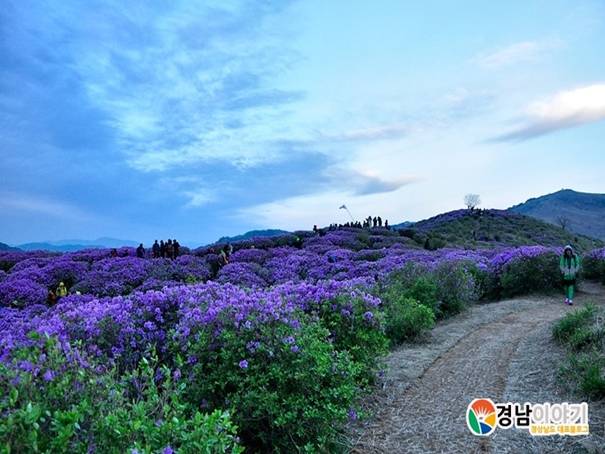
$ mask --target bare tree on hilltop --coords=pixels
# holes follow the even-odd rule
[[[556,219],[557,222],[560,227],[565,231],[567,230],[570,224],[570,220],[568,217],[564,216],[558,216]]]
[[[481,203],[480,196],[477,194],[466,194],[464,198],[464,202],[467,208],[472,211],[473,210]]]

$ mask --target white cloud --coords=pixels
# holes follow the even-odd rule
[[[185,191],[183,195],[190,199],[186,206],[196,208],[206,205],[216,200],[216,196],[215,193],[204,188],[199,188],[195,190]]]
[[[543,122],[575,122],[582,123],[596,121],[605,118],[605,83],[603,84],[596,84],[560,92],[548,99],[532,103],[527,110],[529,116]]]
[[[139,171],[161,171],[198,162],[221,161],[243,166],[251,166],[271,161],[276,155],[266,150],[265,138],[276,136],[283,127],[288,106],[305,96],[301,92],[278,90],[273,83],[273,77],[288,67],[288,51],[279,40],[280,27],[270,21],[282,7],[254,2],[220,2],[220,6],[197,2],[176,2],[158,14],[153,6],[133,8],[126,4],[118,6],[111,13],[115,20],[93,25],[82,23],[78,29],[85,44],[74,43],[71,52],[79,57],[74,59],[73,68],[82,80],[90,100],[106,114],[129,164]],[[141,33],[130,36],[118,29],[122,20]],[[265,28],[272,26],[272,33],[266,33]]]
[[[560,43],[552,41],[545,42],[531,41],[525,41],[516,43],[489,53],[481,54],[474,59],[480,66],[491,69],[498,68],[518,63],[533,61],[546,52],[560,45]]]
[[[534,102],[528,105],[525,110],[523,124],[512,131],[496,137],[492,141],[500,142],[505,141],[521,141],[559,130],[605,119],[605,83],[600,83],[559,92],[545,99]]]

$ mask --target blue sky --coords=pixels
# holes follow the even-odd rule
[[[300,229],[348,220],[338,207],[345,202],[356,218],[378,213],[392,222],[416,220],[461,207],[465,193],[480,193],[483,206],[502,208],[565,187],[588,192],[605,192],[603,176],[605,169],[605,4],[601,1],[372,1],[175,1],[169,2],[73,1],[37,2],[4,0],[0,15],[0,241],[13,244],[30,241],[109,236],[150,242],[156,238],[177,237],[184,244],[197,245],[256,228]]]

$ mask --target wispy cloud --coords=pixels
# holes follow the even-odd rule
[[[200,188],[193,190],[184,192],[184,195],[190,199],[186,206],[191,207],[197,208],[208,204],[216,200],[216,194],[213,192],[205,188]]]
[[[365,175],[360,175],[360,182],[355,189],[355,195],[364,195],[386,193],[395,191],[405,186],[413,183],[419,181],[419,178],[415,177],[403,177],[395,179],[384,179],[377,176]]]
[[[560,130],[605,119],[605,83],[601,83],[559,92],[549,98],[532,103],[526,108],[523,121],[519,127],[507,133],[494,137],[489,141],[498,142],[516,142],[526,140]]]
[[[499,68],[519,63],[524,63],[536,60],[542,55],[561,45],[558,41],[522,41],[494,51],[476,56],[474,60],[481,66],[485,68],[492,69]]]
[[[22,40],[48,59],[62,63],[62,73],[71,78],[91,106],[104,114],[104,123],[111,128],[124,158],[133,167],[142,171],[161,171],[194,163],[220,160],[252,165],[271,160],[274,156],[266,151],[263,140],[279,128],[278,120],[283,118],[289,105],[305,98],[304,91],[280,89],[274,86],[272,78],[287,69],[293,57],[279,36],[286,26],[275,19],[291,1],[273,3],[239,0],[231,2],[208,2],[174,1],[169,7],[146,2],[143,6],[120,2],[104,3],[93,16],[84,13],[77,3],[68,2],[46,6],[41,23],[31,24],[32,30],[41,29],[41,34],[30,33]],[[77,40],[64,40],[64,34],[78,36]],[[14,4],[17,11],[28,8]]]
[[[71,204],[39,196],[12,192],[4,192],[0,194],[0,209],[5,213],[10,213],[14,211],[32,213],[43,216],[48,216],[65,220],[82,221],[87,221],[95,219],[93,215]]]
[[[335,167],[326,169],[324,173],[326,177],[326,187],[321,189],[328,191],[338,190],[351,195],[358,196],[387,193],[395,191],[407,185],[420,181],[420,177],[409,175],[402,175],[394,178],[381,176],[377,172],[369,171],[359,171],[344,169],[335,165]]]
[[[383,140],[394,139],[402,137],[408,134],[411,129],[409,125],[401,123],[396,123],[394,124],[382,125],[356,129],[347,130],[339,133],[320,133],[320,137],[319,140],[342,142],[357,142]]]

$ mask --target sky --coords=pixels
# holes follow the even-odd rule
[[[262,228],[305,229],[349,220],[342,204],[358,219],[377,214],[393,223],[418,220],[461,207],[466,193],[478,193],[485,208],[504,208],[566,187],[585,192],[605,193],[605,3],[601,0],[467,1],[331,0],[230,1],[53,1],[3,0],[0,24],[0,241],[11,244],[68,238],[91,239],[107,236],[150,243],[157,238],[175,238],[189,246],[203,245],[224,236]]]

